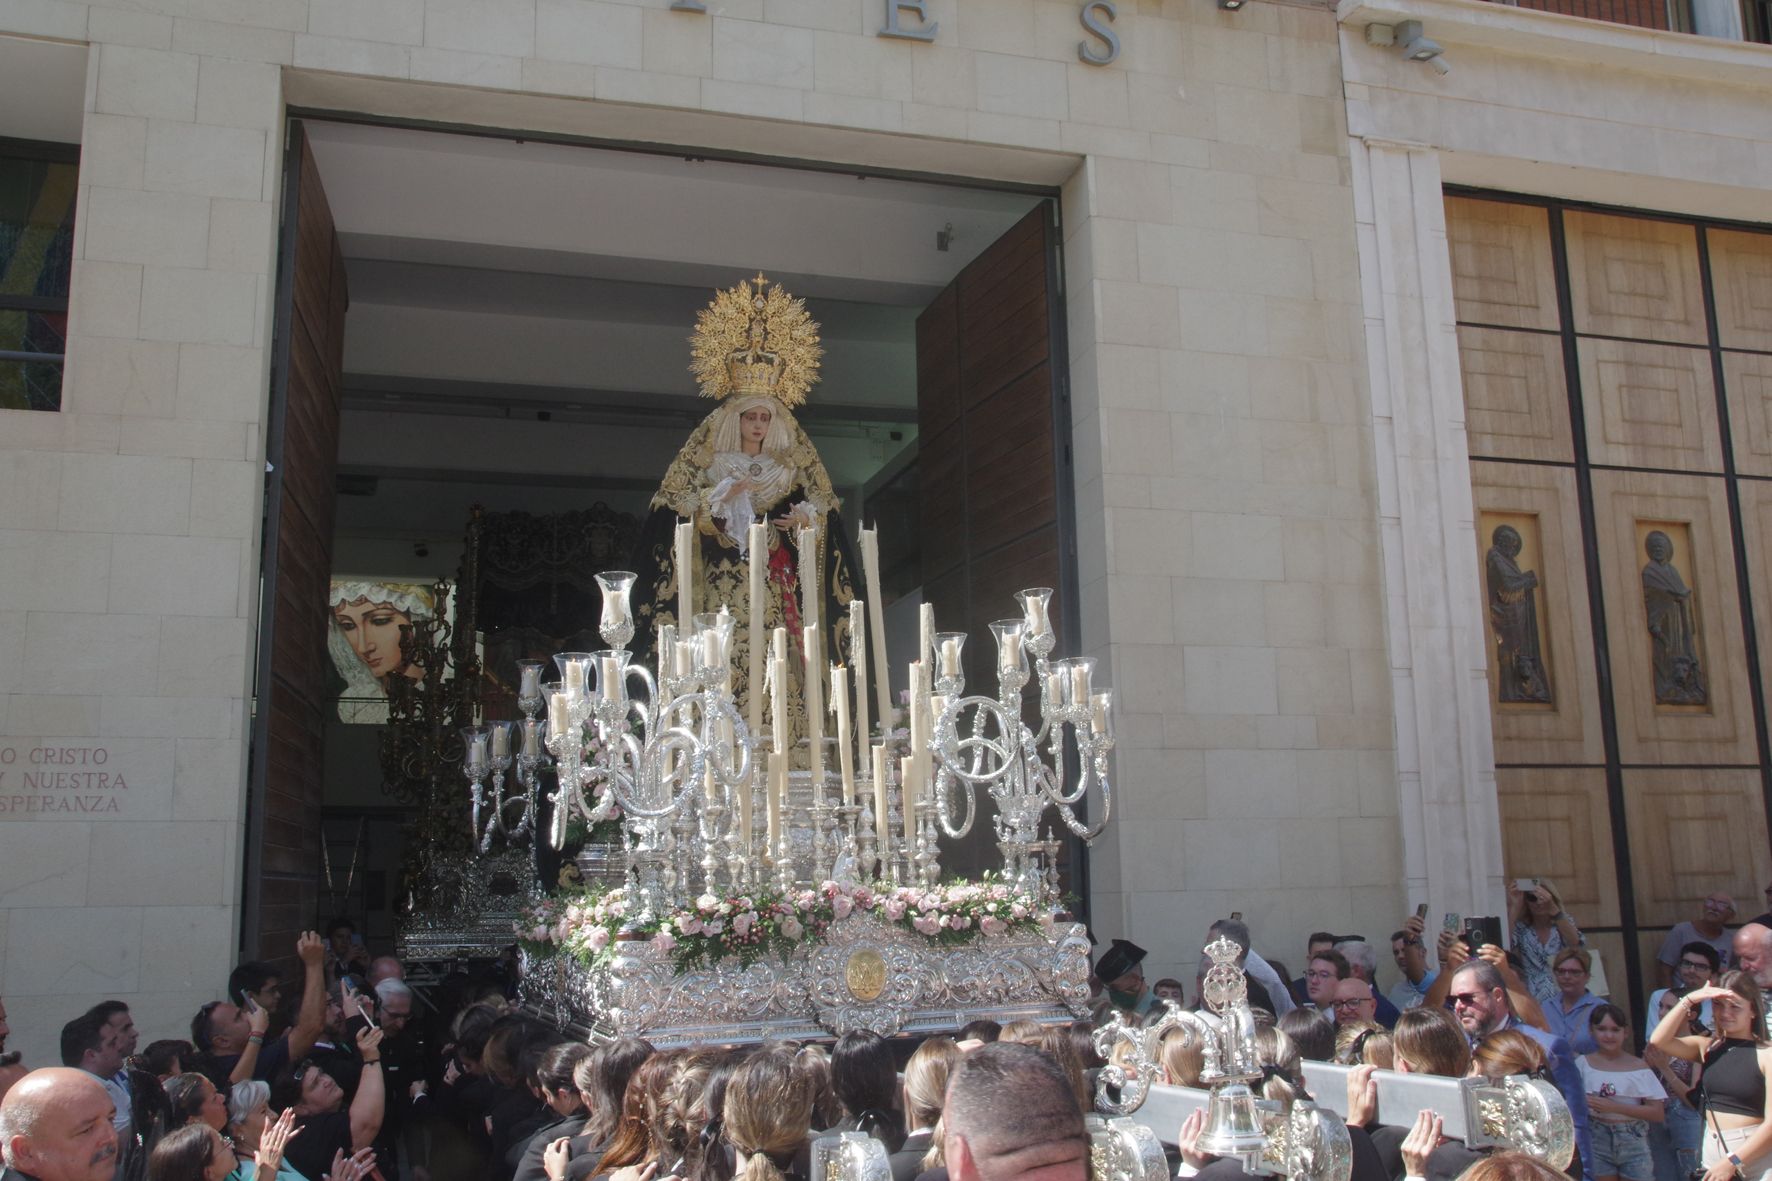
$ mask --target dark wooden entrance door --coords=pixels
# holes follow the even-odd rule
[[[1044,201],[965,268],[924,311],[917,322],[922,585],[941,629],[966,631],[968,691],[994,694],[996,682],[989,622],[1020,615],[1014,592],[1043,585],[1059,591],[1053,610],[1063,652],[1075,652],[1075,569],[1069,553],[1069,456],[1059,439],[1069,431],[1062,373],[1062,340],[1054,326],[1057,310],[1055,206]],[[970,838],[944,854],[945,868],[972,874],[999,863],[985,803]]]
[[[298,933],[317,921],[321,826],[323,740],[328,678],[326,637],[341,399],[344,322],[348,299],[343,259],[321,179],[302,127],[293,123],[287,151],[274,370],[269,422],[259,644],[254,713],[241,949],[247,957],[273,960],[290,956]]]

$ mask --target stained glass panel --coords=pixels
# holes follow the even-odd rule
[[[77,163],[52,157],[65,150],[45,145],[19,145],[0,142],[0,408],[50,410],[60,409],[77,176]]]

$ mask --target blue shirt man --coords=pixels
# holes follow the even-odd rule
[[[1500,972],[1490,963],[1480,960],[1462,965],[1453,977],[1449,996],[1454,1012],[1474,1045],[1489,1034],[1506,1029],[1513,1029],[1537,1042],[1544,1050],[1551,1079],[1570,1108],[1581,1166],[1584,1170],[1592,1159],[1585,1088],[1568,1039],[1520,1022],[1509,1001],[1505,981]]]

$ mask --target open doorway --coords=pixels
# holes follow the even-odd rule
[[[1061,372],[1054,194],[732,160],[357,123],[303,120],[300,201],[323,201],[342,291],[335,390],[336,465],[329,474],[328,578],[352,592],[377,584],[410,611],[440,610],[430,584],[457,577],[474,513],[496,522],[508,552],[525,546],[556,619],[572,614],[565,550],[587,568],[621,568],[636,525],[678,448],[713,404],[695,395],[687,337],[712,292],[761,271],[802,299],[822,330],[822,379],[796,413],[831,475],[848,528],[878,522],[892,666],[911,660],[925,584],[944,624],[983,635],[985,622],[1012,610],[1010,579],[1074,586],[1061,539],[1062,455],[1053,375]],[[385,792],[375,685],[341,688],[336,666],[322,668],[309,705],[320,749],[302,772],[312,783],[278,787],[275,761],[254,757],[255,814],[274,814],[277,794],[310,798],[312,862],[321,869],[312,908],[349,911],[374,942],[390,937],[400,893],[397,825],[412,804]],[[521,600],[523,553],[482,561],[476,578]],[[988,864],[988,821],[975,830],[977,866]],[[286,267],[325,252],[289,245]],[[979,587],[1002,601],[973,604]],[[284,283],[299,303],[303,281]],[[579,626],[595,630],[594,606]]]

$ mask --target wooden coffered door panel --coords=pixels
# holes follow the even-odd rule
[[[287,155],[282,260],[279,282],[278,336],[267,447],[268,464],[261,615],[248,820],[242,950],[247,957],[271,960],[290,957],[298,933],[318,920],[317,874],[320,861],[323,741],[327,691],[326,604],[330,578],[341,399],[344,322],[348,299],[343,259],[320,177],[301,125],[294,124]]]

